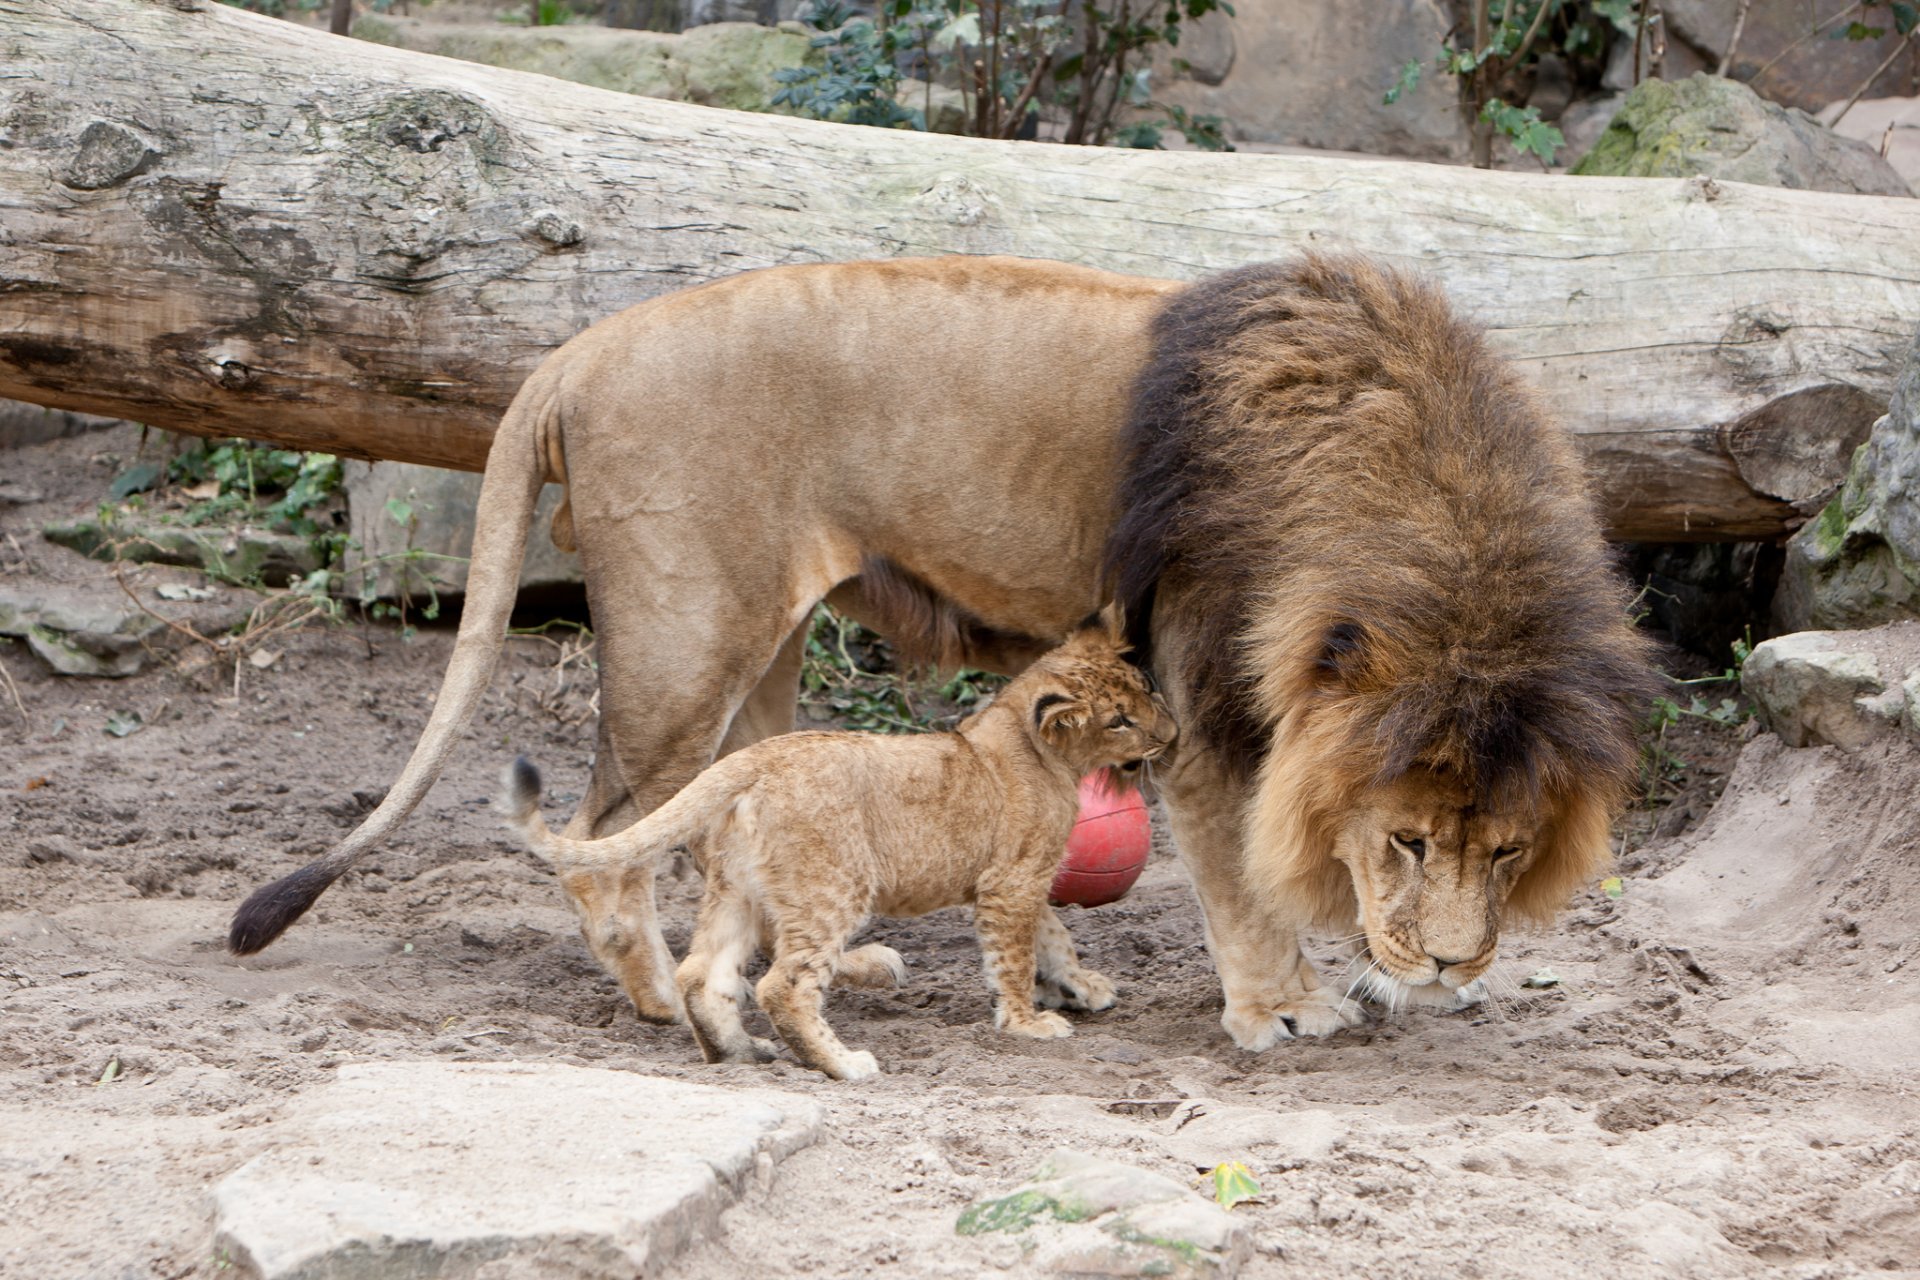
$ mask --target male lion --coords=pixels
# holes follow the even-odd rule
[[[847,1049],[820,1014],[825,989],[835,978],[861,985],[894,985],[905,979],[900,955],[877,943],[846,953],[844,943],[871,915],[912,916],[949,906],[972,905],[995,1005],[995,1025],[1013,1034],[1049,1039],[1072,1034],[1067,1020],[1034,1004],[1098,1011],[1114,1003],[1112,983],[1081,966],[1067,932],[1046,899],[1076,817],[1079,776],[1153,760],[1174,740],[1175,724],[1138,669],[1125,661],[1126,639],[1117,611],[1108,610],[1038,660],[954,732],[903,737],[844,733],[793,733],[761,741],[712,765],[667,803],[623,832],[590,842],[554,837],[539,816],[539,775],[524,758],[509,769],[497,808],[535,851],[562,870],[618,872],[682,846],[692,852],[706,881],[698,926],[676,980],[697,1040],[708,1062],[766,1060],[774,1047],[749,1036],[741,1020],[742,968],[762,938],[770,942],[771,964],[755,995],[779,1034],[802,1062],[838,1080],[860,1079],[879,1071],[872,1053]]]
[[[791,727],[806,623],[823,596],[920,657],[1018,671],[1118,588],[1142,659],[1161,680],[1184,735],[1160,782],[1225,989],[1224,1027],[1246,1049],[1351,1024],[1355,1007],[1322,986],[1298,946],[1302,928],[1363,922],[1380,993],[1449,1001],[1491,962],[1503,913],[1546,917],[1608,860],[1608,825],[1634,767],[1636,714],[1648,679],[1568,441],[1432,286],[1358,258],[1310,256],[1187,286],[1034,261],[952,258],[778,268],[742,275],[637,305],[586,330],[549,357],[524,385],[495,435],[478,509],[467,602],[445,683],[414,755],[382,804],[332,852],[253,894],[235,915],[229,944],[243,954],[267,945],[421,800],[490,681],[541,482],[569,482],[554,538],[580,550],[599,643],[602,714],[594,773],[568,836],[606,834],[655,809],[717,756]],[[647,1019],[677,1020],[680,1008],[645,866],[565,877],[591,948]]]

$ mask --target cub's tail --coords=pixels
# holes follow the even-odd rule
[[[542,785],[537,767],[521,756],[504,770],[499,793],[492,804],[506,826],[520,836],[530,849],[559,871],[612,869],[653,861],[672,850],[684,848],[700,857],[709,836],[731,820],[743,787],[724,761],[706,771],[657,810],[622,831],[599,839],[579,840],[552,833],[538,809]]]

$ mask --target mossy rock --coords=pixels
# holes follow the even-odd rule
[[[1573,174],[1591,176],[1710,178],[1797,189],[1910,197],[1909,185],[1871,146],[1837,135],[1801,111],[1770,103],[1739,82],[1702,74],[1678,81],[1649,80],[1630,92],[1592,150],[1573,167]]]
[[[681,34],[575,25],[537,28],[448,24],[369,15],[354,23],[354,37],[395,47],[557,78],[613,91],[731,109],[763,112],[776,111],[770,101],[779,88],[773,73],[780,68],[818,64],[820,57],[803,28],[791,23],[773,29],[749,23],[715,23]]]

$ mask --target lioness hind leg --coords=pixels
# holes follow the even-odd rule
[[[777,1056],[776,1045],[747,1033],[739,1006],[747,990],[742,970],[755,949],[758,930],[753,905],[730,883],[724,869],[711,866],[692,946],[677,972],[677,982],[695,1038],[707,1062],[766,1062]]]
[[[748,673],[721,670],[751,630],[743,619],[729,645],[711,637],[687,637],[676,661],[662,661],[647,647],[666,648],[640,618],[625,616],[601,633],[602,714],[597,758],[588,797],[564,834],[576,838],[604,835],[639,816],[652,811],[704,768],[721,748],[736,749],[761,736],[791,729],[804,636],[798,630],[787,634],[784,616],[764,621],[773,628]],[[655,898],[655,867],[646,863],[615,873],[582,873],[561,877],[581,919],[582,932],[596,958],[618,979],[643,1021],[676,1023],[684,1014],[672,957],[662,936]],[[644,685],[651,677],[675,692],[646,699]],[[737,698],[719,692],[730,674],[744,686]],[[596,602],[596,617],[623,614]]]
[[[652,865],[616,871],[564,873],[558,877],[579,918],[583,937],[595,959],[619,981],[641,1020],[661,1025],[680,1022],[683,1008],[673,980],[673,960],[662,938],[655,910]],[[599,838],[624,828],[640,816],[619,773],[603,722],[598,753],[585,799],[561,833],[570,839]]]
[[[1070,933],[1051,906],[1046,906],[1039,917],[1035,939],[1036,973],[1033,1001],[1042,1008],[1095,1012],[1111,1008],[1116,1002],[1115,985],[1103,975],[1080,964]]]

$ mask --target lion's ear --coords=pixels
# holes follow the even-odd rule
[[[1100,624],[1104,627],[1108,640],[1116,646],[1123,646],[1127,641],[1127,621],[1124,606],[1116,599],[1103,607],[1097,615]]]
[[[1061,736],[1081,727],[1088,715],[1088,706],[1083,702],[1060,692],[1051,692],[1042,695],[1035,701],[1032,714],[1036,732],[1045,740],[1057,744]]]
[[[1506,910],[1525,919],[1545,923],[1566,907],[1574,894],[1596,882],[1612,861],[1611,822],[1613,807],[1600,787],[1577,790],[1549,808],[1549,817],[1537,834],[1537,855],[1508,895]]]
[[[1322,636],[1315,664],[1317,677],[1323,682],[1345,685],[1351,683],[1365,657],[1366,633],[1361,624],[1350,620],[1338,620],[1328,626]]]

